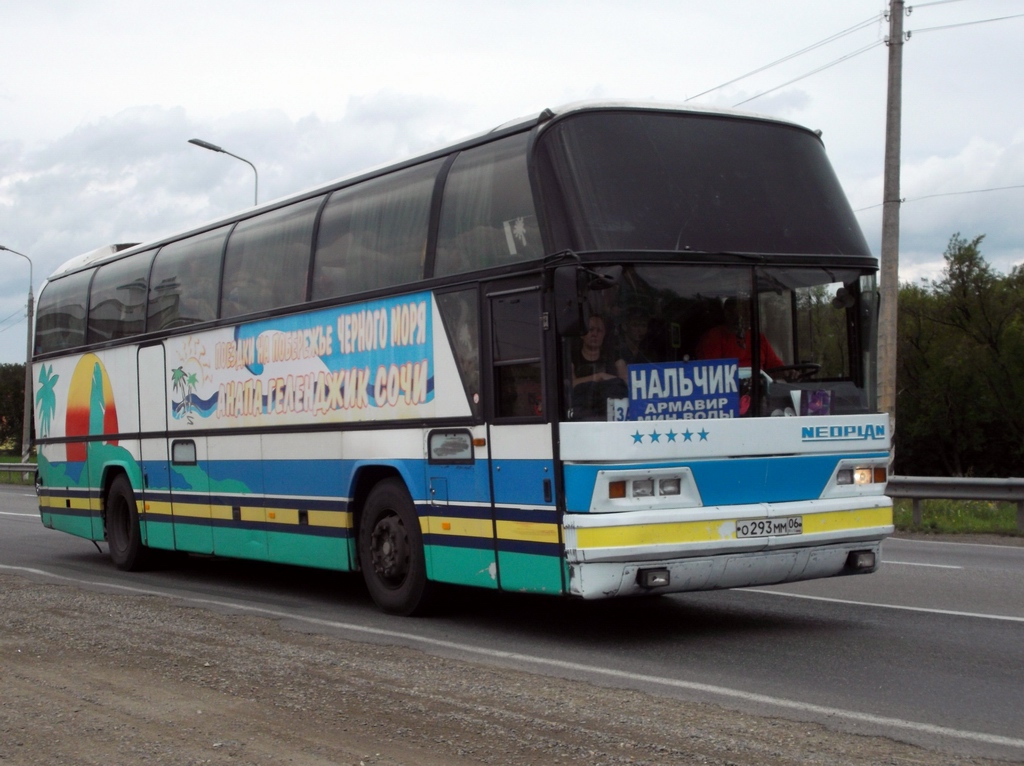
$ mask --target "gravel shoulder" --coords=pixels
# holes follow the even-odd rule
[[[222,614],[155,597],[105,594],[0,574],[0,764],[351,764],[355,765],[576,764],[992,764],[996,761],[937,753],[882,738],[838,733],[820,725],[754,716],[720,708],[427,655],[414,650],[346,641],[333,636],[303,632],[270,619]]]

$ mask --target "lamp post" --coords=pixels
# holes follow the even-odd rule
[[[244,158],[227,151],[221,147],[197,138],[193,138],[188,141],[189,143],[214,152],[223,153],[249,164],[253,170],[255,175],[255,182],[254,205],[258,204],[258,173],[254,164]]]
[[[32,396],[33,385],[32,380],[33,314],[34,302],[33,285],[34,285],[32,260],[26,255],[0,244],[0,250],[12,253],[24,258],[29,263],[30,273],[27,308],[27,339],[25,373],[22,457],[22,462],[28,462],[31,445],[31,427],[33,415]]]

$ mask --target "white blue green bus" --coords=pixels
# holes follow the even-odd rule
[[[875,380],[876,260],[870,253],[816,133],[783,121],[737,113],[646,105],[588,104],[547,111],[437,151],[260,206],[151,244],[110,247],[70,261],[50,276],[39,297],[33,365],[40,511],[44,526],[108,544],[113,564],[126,571],[144,567],[162,550],[361,572],[375,602],[388,613],[415,614],[443,595],[442,583],[591,599],[768,584],[875,571],[881,542],[893,530],[891,501],[884,494],[890,446],[887,416],[878,412]]]

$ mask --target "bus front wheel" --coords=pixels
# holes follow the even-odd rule
[[[120,570],[133,571],[144,568],[147,561],[148,550],[142,541],[138,512],[134,493],[127,477],[122,474],[113,481],[106,499],[106,533],[110,556],[115,566]]]
[[[380,609],[389,614],[410,615],[423,613],[428,606],[431,588],[426,576],[425,556],[419,522],[412,499],[403,483],[397,479],[388,479],[378,484],[371,492],[364,507],[359,528],[358,546],[360,563],[366,584],[371,596]]]

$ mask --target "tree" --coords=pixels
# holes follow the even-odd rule
[[[25,369],[23,364],[0,363],[0,449],[15,451],[20,455],[22,443],[23,431]]]
[[[926,475],[948,475],[1011,476],[1024,474],[1024,274],[1018,267],[1008,276],[999,275],[984,259],[979,248],[984,236],[967,241],[957,233],[952,236],[944,255],[946,264],[941,279],[933,283],[900,286],[897,402],[900,418],[897,449],[897,473]]]

